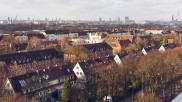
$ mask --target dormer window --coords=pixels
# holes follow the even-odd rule
[[[26,82],[25,84],[25,80],[19,80],[19,84],[20,82],[21,86],[25,86]]]

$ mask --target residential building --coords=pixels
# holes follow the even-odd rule
[[[110,40],[130,40],[132,43],[134,40],[134,36],[133,35],[119,34],[108,34],[107,36],[103,38],[105,41]]]
[[[101,57],[89,60],[86,61],[86,60],[78,62],[73,69],[74,72],[77,78],[75,86],[78,88],[84,89],[85,88],[85,84],[89,79],[92,73],[93,72],[92,68],[98,67],[99,68],[93,71],[99,71],[100,70],[99,66],[107,65],[105,66],[110,67],[111,67],[110,63],[112,63],[114,59],[112,56],[105,56],[107,57],[99,58]]]
[[[148,46],[148,47],[142,49],[142,53],[145,55],[148,55],[148,52],[154,50],[156,48],[152,46]]]
[[[7,72],[9,76],[14,76],[15,74],[15,72],[13,71],[15,67],[20,69],[18,70],[20,70],[22,74],[33,71],[37,70],[41,70],[45,68],[49,68],[53,67],[62,66],[63,62],[63,53],[56,51],[58,50],[52,49],[47,49],[43,50],[40,50],[24,52],[10,54],[0,55],[0,61],[5,62],[5,63],[7,66]]]
[[[159,52],[163,53],[165,51],[170,48],[172,49],[176,47],[176,44],[174,43],[167,43],[169,44],[160,45],[162,46],[158,49],[159,51]]]
[[[163,34],[163,30],[146,30],[145,33],[148,34]]]
[[[63,84],[66,79],[69,80],[70,84],[73,86],[75,82],[75,76],[73,71],[71,67],[72,66],[66,65],[63,66],[50,68],[43,69],[38,71],[37,69],[35,72],[32,72],[21,75],[12,77],[8,77],[6,81],[4,86],[6,90],[12,92],[10,93],[18,94],[22,94],[29,97],[34,97],[41,100],[41,101],[45,101],[52,96],[52,93],[58,90],[61,91],[63,87]]]
[[[83,47],[84,47],[88,50],[90,55],[91,55],[92,58],[104,57],[107,56],[112,55],[112,47],[108,44],[105,42],[102,43],[90,44],[83,45]]]
[[[15,39],[20,42],[28,42],[28,36],[16,36]]]
[[[25,51],[27,49],[28,43],[17,43],[19,44],[14,44],[15,50],[18,51]]]
[[[51,30],[49,31],[45,31],[46,35],[46,38],[49,40],[61,40],[65,38],[71,38],[69,39],[78,38],[78,33],[69,33],[68,31],[56,30]]]

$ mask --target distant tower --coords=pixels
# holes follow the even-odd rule
[[[129,17],[125,17],[125,23],[128,24],[129,24]]]
[[[10,17],[8,17],[8,21],[10,21]]]
[[[118,19],[119,23],[121,20],[119,16]]]
[[[178,15],[177,13],[178,19],[178,20],[181,19],[179,18],[180,14],[179,10],[178,9]]]
[[[99,17],[99,21],[102,21],[101,17],[100,19]]]
[[[172,14],[172,21],[174,21],[174,16]]]

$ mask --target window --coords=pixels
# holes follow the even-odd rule
[[[8,82],[7,87],[10,87],[10,84]]]
[[[59,79],[59,82],[62,82],[62,79]]]
[[[75,73],[78,75],[79,75],[79,72]]]
[[[48,88],[47,93],[50,93],[50,90]]]
[[[70,76],[70,79],[73,79],[73,76]]]
[[[78,65],[76,68],[77,69],[79,69]]]
[[[80,75],[82,75],[82,72],[80,72]]]

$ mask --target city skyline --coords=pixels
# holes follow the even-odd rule
[[[91,0],[83,0],[85,1],[77,0],[24,0],[1,0],[0,4],[1,14],[0,19],[6,19],[6,21],[8,17],[14,18],[18,15],[17,19],[28,19],[29,16],[32,19],[45,19],[46,17],[50,19],[54,19],[69,20],[99,20],[100,17],[104,20],[109,20],[110,18],[115,21],[115,18],[120,17],[124,22],[124,17],[127,16],[131,19],[139,21],[150,20],[171,20],[173,14],[175,19],[182,20],[182,18],[180,14],[180,10],[182,6],[182,1],[178,0],[159,0],[161,1],[153,0],[154,1],[146,0],[95,0],[89,1]]]

